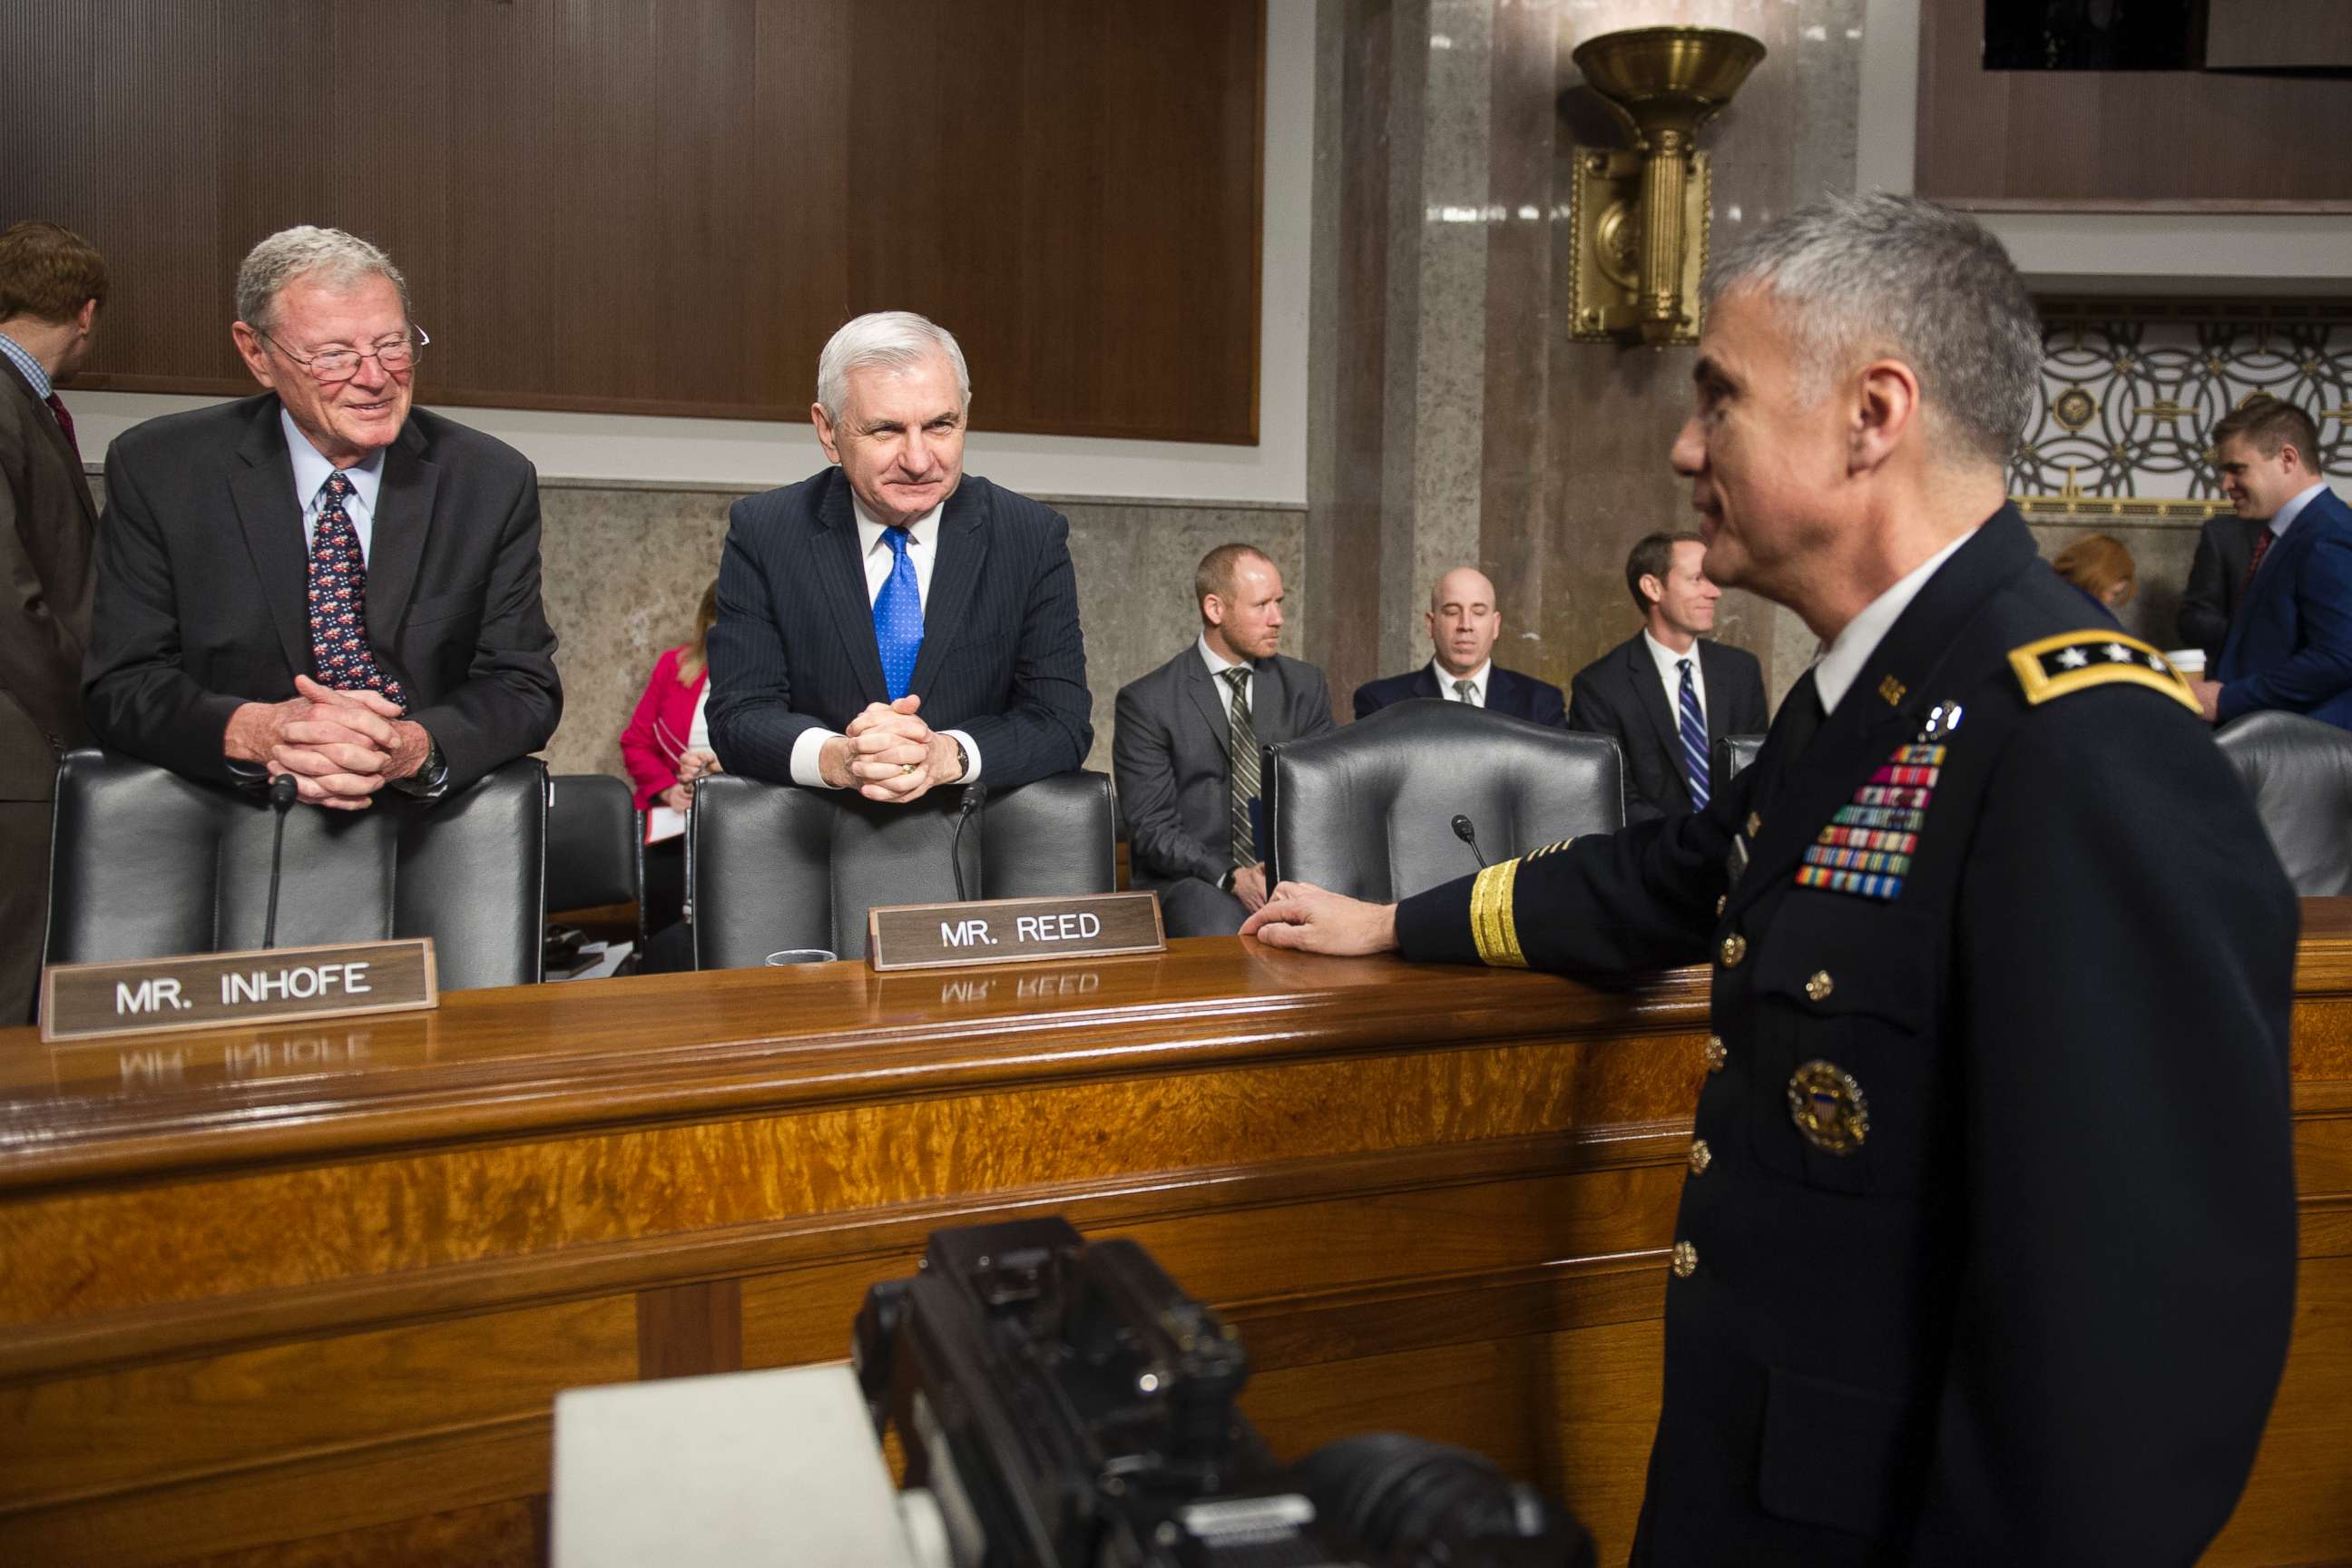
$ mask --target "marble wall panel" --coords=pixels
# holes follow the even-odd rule
[[[544,597],[560,642],[557,662],[566,693],[563,719],[545,754],[555,773],[623,773],[617,741],[657,655],[689,636],[698,598],[715,574],[735,492],[542,480]],[[1198,558],[1218,543],[1238,539],[1259,544],[1285,572],[1293,617],[1304,609],[1304,512],[1297,508],[1055,500],[1070,521],[1097,734],[1089,766],[1108,771],[1113,699],[1118,687],[1162,663],[1198,633],[1190,580]]]

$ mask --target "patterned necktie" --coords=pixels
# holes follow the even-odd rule
[[[72,417],[59,396],[53,390],[45,400],[56,417],[73,450],[77,463],[82,461]]]
[[[380,672],[369,643],[365,615],[366,567],[357,534],[342,503],[354,489],[345,472],[335,470],[321,488],[321,506],[314,531],[309,574],[309,598],[311,646],[317,680],[337,690],[377,690],[404,710],[410,701],[400,683]]]
[[[888,697],[893,701],[907,694],[923,637],[923,618],[918,578],[908,553],[909,534],[904,527],[888,527],[883,534],[895,557],[890,574],[873,603],[873,621]]]
[[[2249,578],[2257,571],[2276,537],[2266,524],[2255,541],[2251,551],[2249,565]]]
[[[1220,672],[1232,689],[1230,710],[1231,780],[1229,807],[1231,860],[1237,869],[1258,863],[1251,808],[1260,791],[1260,762],[1248,693],[1249,666],[1235,666]]]
[[[1679,701],[1679,731],[1684,763],[1694,809],[1704,810],[1709,800],[1707,742],[1705,719],[1695,686],[1690,658],[1676,661],[1680,675]]]
[[[1475,684],[1467,679],[1458,679],[1452,684],[1459,702],[1474,707],[1480,707]]]

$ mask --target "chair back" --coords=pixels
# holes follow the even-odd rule
[[[433,804],[416,803],[386,789],[366,811],[341,813],[297,804],[286,815],[277,928],[279,946],[432,937],[440,987],[450,990],[540,981],[547,792],[544,764],[523,758]],[[258,794],[195,781],[127,757],[88,748],[69,753],[59,765],[53,833],[47,956],[50,962],[112,961],[259,948],[265,932],[275,813]]]
[[[1465,704],[1423,699],[1395,703],[1330,734],[1266,747],[1262,773],[1276,877],[1314,883],[1351,896],[1384,901],[1401,899],[1479,868],[1478,853],[1492,864],[1580,834],[1614,831],[1625,824],[1622,754],[1612,738],[1561,731]],[[1456,815],[1468,817],[1476,837],[1476,855],[1451,826]]]
[[[630,785],[609,774],[570,774],[551,778],[547,831],[547,909],[551,912],[638,901],[641,895],[643,826]]]
[[[1718,793],[1756,761],[1766,738],[1763,734],[1736,734],[1720,737],[1715,744],[1710,760],[1711,769],[1710,792]]]
[[[2278,857],[2300,896],[2337,896],[2352,893],[2352,734],[2332,724],[2281,710],[2262,710],[2236,720],[2218,730],[2217,742],[2246,788]]]
[[[770,952],[822,947],[846,960],[866,955],[866,915],[872,907],[955,900],[956,880],[952,859],[961,790],[944,789],[907,806],[879,805],[853,794],[772,784],[723,773],[698,782],[688,823],[688,889],[696,969],[759,966]],[[1081,771],[1048,777],[987,798],[964,826],[959,851],[966,887],[976,899],[1112,891],[1116,817],[1108,775]]]

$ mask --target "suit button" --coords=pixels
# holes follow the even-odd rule
[[[1689,1164],[1693,1175],[1703,1174],[1711,1163],[1712,1152],[1707,1142],[1702,1138],[1695,1138],[1689,1152]]]
[[[1710,1036],[1705,1043],[1703,1049],[1704,1058],[1708,1072],[1713,1073],[1721,1071],[1727,1058],[1727,1051],[1722,1037],[1718,1036]]]
[[[1726,969],[1737,967],[1746,956],[1748,945],[1745,937],[1736,932],[1725,937],[1720,944],[1719,954],[1721,963]]]
[[[1715,913],[1719,919],[1723,914],[1727,904],[1727,894],[1717,897],[1715,906]]]
[[[1804,989],[1808,998],[1817,1003],[1826,1000],[1833,992],[1835,982],[1827,971],[1818,971],[1805,982]]]
[[[1694,1274],[1698,1265],[1698,1253],[1694,1244],[1686,1240],[1678,1240],[1674,1244],[1670,1268],[1676,1278],[1686,1279]]]

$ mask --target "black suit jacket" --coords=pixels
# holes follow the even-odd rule
[[[1230,805],[1230,724],[1221,686],[1209,672],[1196,644],[1118,692],[1113,751],[1115,783],[1129,845],[1130,881],[1139,888],[1158,887],[1192,877],[1213,884],[1234,868]],[[1256,664],[1251,682],[1252,728],[1260,745],[1324,734],[1335,729],[1326,678],[1318,667],[1277,655]]]
[[[1637,634],[1575,675],[1568,727],[1572,731],[1610,735],[1618,741],[1627,767],[1627,818],[1631,822],[1693,809],[1683,765],[1678,717],[1669,704],[1642,634]],[[1764,733],[1769,718],[1758,659],[1747,651],[1701,638],[1697,645],[1706,695],[1709,757],[1724,735]]]
[[[276,702],[294,696],[294,677],[313,674],[307,604],[308,556],[277,396],[268,395],[152,420],[122,435],[110,449],[85,700],[89,726],[101,744],[202,779],[240,780],[221,752],[229,715],[245,701]],[[555,730],[562,706],[552,634],[541,605],[540,516],[535,471],[521,455],[495,438],[417,408],[384,456],[369,552],[365,605],[370,643],[379,668],[404,683],[412,702],[408,715],[434,737],[457,786],[543,745]]]
[[[2266,521],[2250,521],[2224,512],[2203,524],[2179,609],[2178,630],[2182,645],[2204,650],[2210,667],[2218,663],[2250,574],[2251,550],[2255,538],[2268,526]]]
[[[55,416],[12,362],[0,356],[0,587],[7,596],[6,613],[0,615],[0,800],[38,801],[51,798],[58,762],[64,752],[88,742],[80,699],[81,667],[89,637],[97,514],[80,463]]]
[[[1089,697],[1066,520],[1048,508],[967,473],[945,506],[910,692],[923,699],[919,717],[936,730],[962,729],[981,752],[982,782],[998,791],[1081,766],[1092,742]],[[736,502],[720,564],[717,621],[708,639],[711,681],[709,717],[713,746],[728,771],[789,784],[791,753],[800,733],[814,727],[839,732],[869,704],[888,701],[861,555],[862,546],[848,481],[836,467],[806,480]]]
[[[1566,728],[1566,700],[1558,686],[1496,667],[1490,668],[1486,708],[1551,727]],[[1444,695],[1431,667],[1425,664],[1413,672],[1371,681],[1358,687],[1353,696],[1353,717],[1360,721],[1385,706],[1412,699],[1443,699]]]

